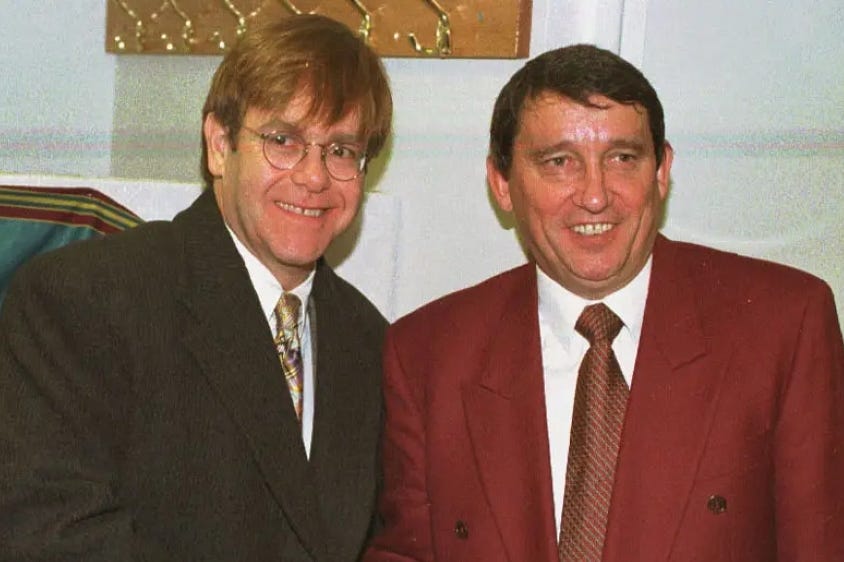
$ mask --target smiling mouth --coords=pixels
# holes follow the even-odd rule
[[[324,211],[323,209],[309,208],[304,208],[300,207],[287,203],[279,202],[275,204],[282,209],[289,212],[305,216],[310,217],[316,218],[321,216]]]
[[[591,223],[587,224],[579,224],[570,228],[576,233],[585,236],[594,236],[602,234],[612,229],[615,225],[608,223]]]

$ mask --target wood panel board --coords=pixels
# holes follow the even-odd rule
[[[365,8],[370,15],[368,41],[381,56],[391,57],[474,58],[516,58],[529,56],[531,0],[232,0],[231,0],[107,0],[106,51],[124,54],[221,54],[236,40],[238,33],[263,18],[281,15],[295,17],[293,9],[308,13],[320,13],[341,21],[353,30],[362,32],[364,19],[356,4]],[[409,36],[412,32],[417,39],[420,49],[415,50]],[[440,18],[437,6],[441,7],[446,17]],[[449,33],[443,33],[446,20]]]

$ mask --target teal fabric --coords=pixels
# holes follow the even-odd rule
[[[7,286],[17,268],[30,258],[34,256],[60,247],[75,241],[101,236],[101,233],[87,226],[67,225],[21,219],[15,219],[0,217],[0,306],[5,296]]]
[[[88,188],[36,187],[0,185],[0,305],[4,299],[8,285],[14,273],[24,262],[32,257],[76,241],[88,239],[130,228],[143,222],[137,215],[98,191]]]

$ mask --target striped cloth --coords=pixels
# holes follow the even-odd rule
[[[118,203],[96,190],[87,188],[26,187],[0,185],[0,304],[5,296],[6,288],[15,270],[29,258],[72,242],[128,229],[141,223],[142,219]]]

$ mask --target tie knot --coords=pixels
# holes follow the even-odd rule
[[[284,292],[278,301],[275,309],[277,334],[286,341],[291,341],[296,333],[301,302],[295,294]]]
[[[590,345],[603,341],[611,343],[618,334],[623,324],[620,318],[608,307],[602,303],[586,306],[577,321],[575,329],[589,341]]]

